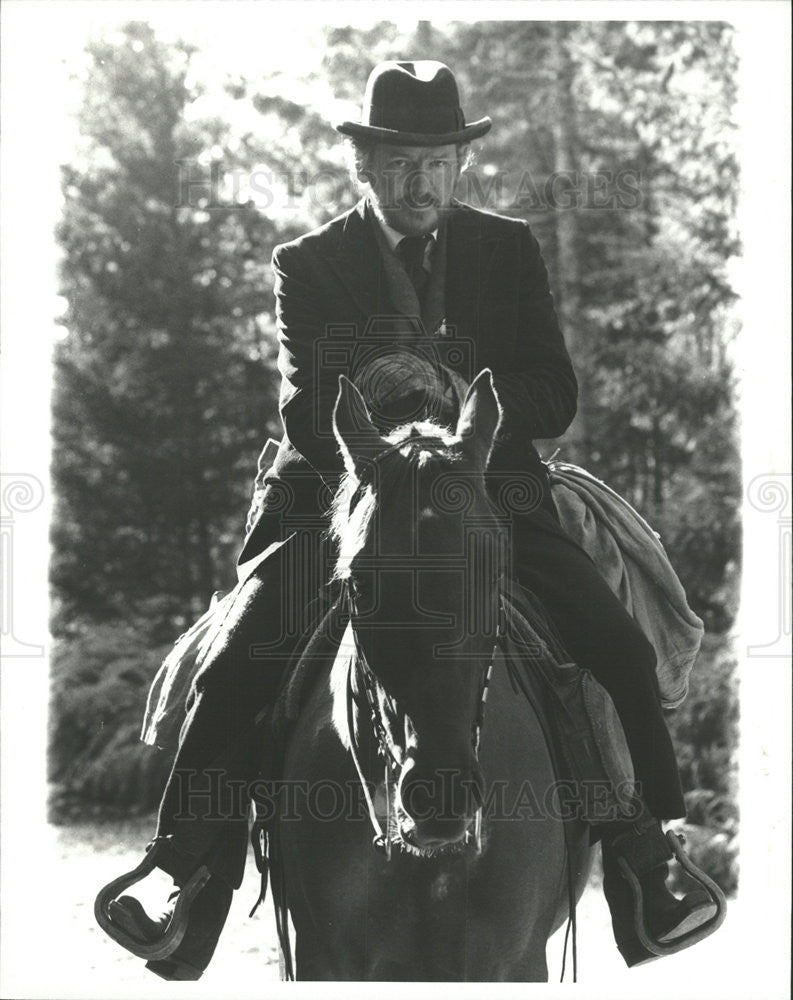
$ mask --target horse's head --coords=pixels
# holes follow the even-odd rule
[[[499,578],[503,565],[504,532],[486,495],[484,473],[501,413],[489,370],[477,376],[465,397],[454,432],[432,422],[411,423],[384,436],[374,427],[361,394],[343,377],[334,414],[334,430],[349,474],[337,497],[332,529],[340,551],[336,574],[347,582],[354,601],[352,618],[364,683],[370,679],[375,711],[394,759],[398,786],[397,817],[402,841],[416,848],[433,850],[463,840],[483,796],[483,781],[476,754],[475,738],[485,673],[491,660],[498,622]],[[350,513],[348,499],[355,489],[358,500]]]

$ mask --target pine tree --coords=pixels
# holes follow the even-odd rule
[[[115,615],[162,594],[171,610],[188,619],[205,606],[213,590],[230,582],[258,449],[275,423],[270,251],[275,240],[274,225],[251,205],[230,203],[219,186],[208,183],[213,164],[222,158],[229,127],[217,120],[192,120],[189,114],[202,94],[190,80],[191,50],[183,45],[165,47],[144,22],[127,25],[120,40],[95,42],[89,48],[90,66],[79,116],[83,155],[63,171],[64,210],[57,234],[62,249],[61,286],[69,306],[63,320],[67,332],[56,353],[53,474],[58,501],[54,532],[53,588],[64,609],[58,620],[80,616]]]

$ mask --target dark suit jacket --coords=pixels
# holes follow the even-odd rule
[[[488,470],[495,476],[515,472],[533,475],[542,485],[544,506],[548,506],[547,478],[531,439],[559,437],[570,424],[576,412],[577,384],[557,318],[539,246],[528,224],[456,203],[446,219],[445,314],[447,337],[433,339],[441,359],[469,381],[485,366],[491,369],[503,416]],[[278,364],[282,376],[280,410],[286,434],[266,483],[290,482],[292,512],[298,518],[327,506],[328,490],[335,486],[344,467],[332,431],[332,412],[338,392],[339,373],[354,377],[354,368],[369,345],[400,337],[406,323],[394,304],[374,226],[363,201],[347,213],[292,242],[276,247],[273,256],[280,350]],[[241,559],[248,559],[274,540],[272,524],[257,523],[249,535]],[[281,499],[272,508],[284,513]]]

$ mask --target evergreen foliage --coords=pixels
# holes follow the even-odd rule
[[[188,84],[190,49],[159,44],[146,24],[128,25],[123,43],[93,43],[90,77],[80,115],[83,155],[63,171],[64,212],[57,234],[62,250],[62,292],[69,305],[63,320],[67,333],[55,352],[53,477],[58,506],[53,528],[52,584],[58,607],[52,625],[56,636],[78,617],[118,619],[151,595],[164,595],[176,626],[201,612],[211,592],[229,581],[244,516],[248,477],[263,439],[275,430],[271,279],[268,263],[276,231],[265,215],[241,205],[208,205],[213,192],[185,188],[180,173],[185,163],[222,159],[226,128],[216,121],[194,122],[188,117],[201,92]]]

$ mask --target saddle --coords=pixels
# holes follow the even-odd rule
[[[634,774],[631,756],[623,730],[611,697],[588,670],[581,668],[567,656],[559,636],[536,597],[524,588],[514,584],[507,587],[504,599],[506,622],[503,651],[513,690],[520,690],[532,704],[543,728],[560,785],[560,794],[566,795],[565,813],[594,827],[612,819],[629,816],[634,792]]]

